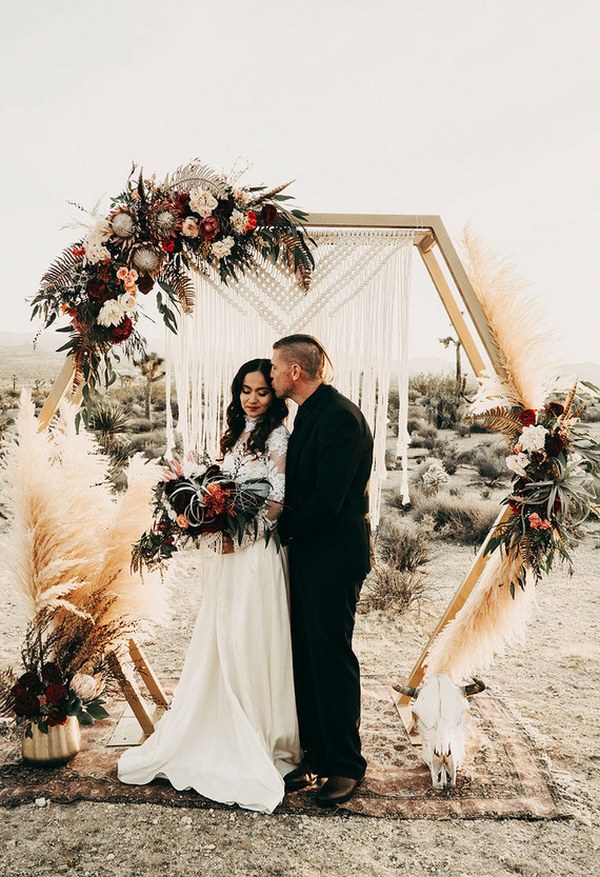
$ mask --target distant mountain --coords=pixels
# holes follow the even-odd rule
[[[50,355],[61,359],[64,355],[55,353],[57,347],[61,346],[66,339],[65,335],[50,331],[41,334],[35,348],[33,342],[35,332],[12,332],[0,331],[0,357],[30,357],[47,359]],[[409,374],[413,375],[421,373],[454,374],[454,359],[433,356],[427,357],[409,357]],[[589,362],[563,363],[555,367],[556,374],[590,381],[600,386],[600,363]],[[147,349],[164,356],[165,348],[164,337],[147,337]],[[467,374],[472,373],[464,355],[463,358],[463,368]]]

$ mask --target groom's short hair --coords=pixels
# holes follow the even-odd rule
[[[294,362],[300,365],[309,380],[322,380],[324,375],[325,361],[329,359],[321,343],[311,335],[303,334],[293,334],[282,338],[274,343],[273,348],[282,350],[288,364]]]

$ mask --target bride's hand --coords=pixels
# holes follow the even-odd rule
[[[229,534],[223,533],[222,538],[222,554],[230,554],[234,553],[234,546],[232,538]]]

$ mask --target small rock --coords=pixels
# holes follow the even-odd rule
[[[216,849],[216,845],[214,844],[209,844],[204,847],[205,850],[212,850]]]
[[[109,853],[108,855],[107,853],[106,860],[109,861],[114,860],[115,858],[115,854],[111,853]]]
[[[47,805],[47,801],[44,797],[40,797],[35,799],[34,803],[37,808],[42,808],[46,806]]]
[[[191,826],[192,824],[192,820],[191,816],[187,815],[185,815],[181,817],[181,824],[187,827]]]

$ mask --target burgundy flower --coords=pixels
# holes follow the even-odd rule
[[[52,683],[47,688],[45,693],[48,703],[53,705],[57,705],[67,696],[67,689],[65,685]]]
[[[102,281],[99,277],[92,277],[88,282],[86,287],[89,298],[96,304],[100,306],[106,302],[111,297],[111,293],[106,283]]]
[[[218,222],[214,217],[210,216],[201,220],[199,224],[200,235],[206,240],[212,241],[220,231],[220,227]]]
[[[256,227],[257,223],[257,217],[255,212],[251,210],[246,213],[246,231],[251,231]]]
[[[51,683],[60,684],[62,681],[62,675],[57,665],[52,662],[45,662],[42,667],[42,680],[47,683]]]
[[[519,504],[512,500],[509,500],[508,505],[510,510],[513,515],[520,515],[521,511]]]
[[[18,683],[26,689],[30,689],[39,686],[39,679],[36,673],[31,671],[29,671],[24,674],[18,679]]]
[[[190,196],[188,192],[178,192],[174,199],[174,204],[177,209],[178,210],[183,213],[189,210]]]
[[[66,724],[67,720],[67,716],[65,710],[60,710],[55,713],[51,713],[48,715],[46,720],[49,727]]]
[[[270,226],[276,224],[278,213],[277,209],[274,205],[270,204],[265,204],[262,208],[260,216],[260,222],[264,225]]]
[[[26,692],[15,699],[15,714],[20,717],[30,718],[36,716],[39,712],[39,702],[36,696],[28,692]]]
[[[143,294],[148,294],[152,289],[154,285],[154,280],[151,276],[147,274],[143,274],[139,278],[137,282],[138,290]]]
[[[175,248],[175,242],[171,237],[162,241],[161,244],[162,248],[167,252],[170,253],[174,252]]]
[[[558,433],[555,433],[546,437],[545,446],[547,452],[552,456],[556,456],[564,450],[565,446],[565,442],[562,436]]]
[[[531,426],[535,424],[537,411],[534,409],[528,408],[522,410],[519,414],[519,418],[521,422],[524,426]]]
[[[133,330],[133,323],[129,317],[125,317],[121,323],[111,328],[110,333],[111,339],[116,343],[120,343],[128,338]]]
[[[561,403],[552,402],[548,404],[548,411],[555,417],[560,417],[564,412],[564,407]]]
[[[231,215],[235,206],[235,201],[231,198],[227,198],[225,199],[219,199],[217,209],[225,218],[229,218]]]
[[[10,688],[10,693],[13,698],[19,697],[26,693],[26,688],[18,682]]]

